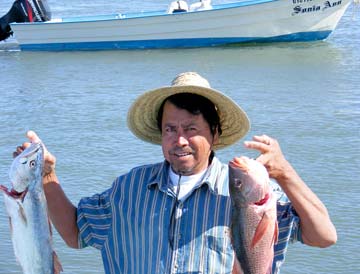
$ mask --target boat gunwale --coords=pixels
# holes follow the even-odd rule
[[[105,21],[111,21],[126,20],[148,18],[154,17],[171,16],[185,16],[198,13],[211,12],[219,11],[229,9],[239,8],[270,3],[273,2],[278,2],[282,0],[246,0],[236,2],[213,5],[211,9],[205,10],[184,12],[178,13],[168,13],[164,10],[152,11],[125,13],[124,14],[118,13],[99,15],[90,15],[70,17],[55,18],[49,21],[41,22],[34,22],[12,23],[9,25],[38,25],[61,24],[84,23],[98,22]]]

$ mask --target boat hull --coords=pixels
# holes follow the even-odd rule
[[[48,51],[79,50],[137,49],[174,48],[223,46],[242,43],[263,42],[294,42],[313,41],[326,39],[335,28],[351,1],[349,0],[326,1],[322,0],[253,0],[215,6],[212,10],[204,11],[173,14],[166,14],[162,11],[135,14],[117,14],[111,15],[56,19],[47,22],[31,23],[15,23],[10,25],[22,50],[44,50]]]

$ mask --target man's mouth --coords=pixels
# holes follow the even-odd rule
[[[193,153],[188,152],[184,152],[182,153],[174,153],[174,155],[180,158],[181,157],[183,157],[191,155]]]

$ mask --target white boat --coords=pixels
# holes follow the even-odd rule
[[[213,5],[210,10],[184,12],[168,14],[165,10],[160,11],[92,16],[65,18],[55,18],[44,22],[10,23],[21,50],[42,51],[87,50],[132,49],[175,48],[222,46],[244,43],[262,42],[298,42],[322,40],[326,39],[335,28],[352,0],[247,0],[238,2],[217,5]]]

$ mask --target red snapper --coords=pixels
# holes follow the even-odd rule
[[[244,157],[235,158],[229,162],[229,190],[232,203],[232,220],[231,229],[233,246],[236,256],[233,273],[258,274],[272,273],[272,265],[274,254],[274,243],[277,241],[278,231],[276,211],[276,198],[269,183],[270,181],[266,168],[258,161]]]

